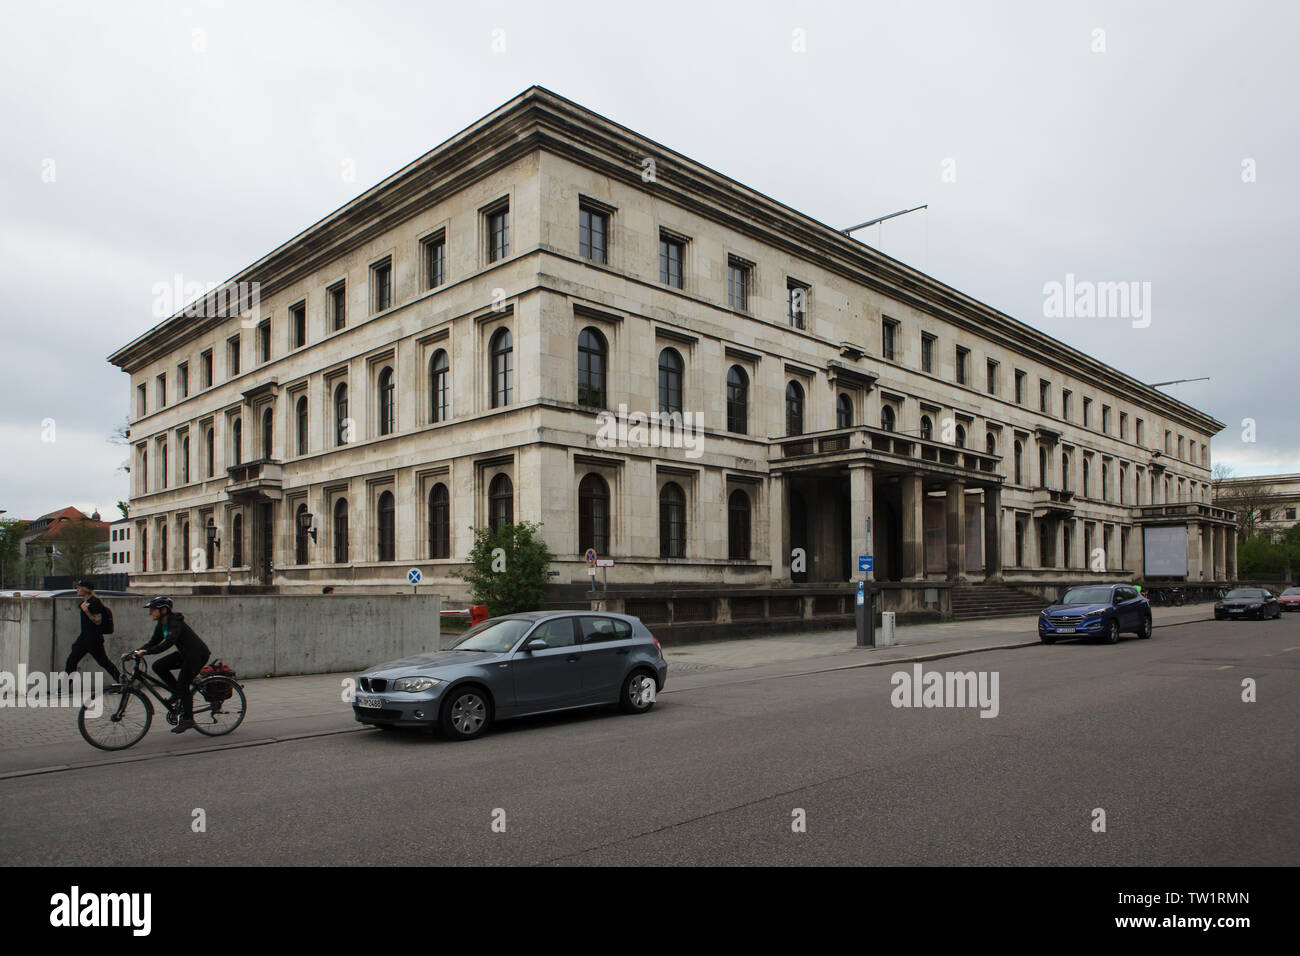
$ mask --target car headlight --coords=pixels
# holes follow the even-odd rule
[[[1106,612],[1099,610],[1095,610],[1084,615],[1084,620],[1098,619]]]
[[[440,680],[424,676],[398,678],[392,685],[393,692],[419,692],[427,690],[444,682]]]

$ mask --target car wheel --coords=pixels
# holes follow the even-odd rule
[[[620,696],[620,706],[624,713],[639,714],[647,712],[654,706],[657,688],[655,677],[648,670],[635,670],[625,679]]]
[[[486,693],[476,686],[456,688],[446,699],[442,705],[439,726],[444,736],[451,740],[468,740],[481,735],[491,723],[491,708]]]
[[[1052,636],[1044,635],[1040,635],[1040,641],[1044,644],[1051,645],[1056,642],[1056,638]]]
[[[1138,632],[1139,639],[1150,639],[1153,632],[1153,624],[1150,615],[1144,617],[1143,622]]]
[[[1112,617],[1108,623],[1104,635],[1104,641],[1108,644],[1117,644],[1119,641],[1119,632],[1116,620]]]

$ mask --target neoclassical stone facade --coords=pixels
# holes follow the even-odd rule
[[[1173,524],[1188,528],[1189,578],[1212,580],[1231,574],[1230,518],[1209,503],[1209,442],[1222,423],[879,252],[550,92],[533,87],[242,271],[230,284],[258,282],[256,314],[171,317],[109,357],[131,376],[135,581],[155,590],[230,583],[302,589],[402,586],[412,565],[441,593],[464,594],[457,577],[477,526],[504,519],[540,521],[562,583],[585,583],[585,549],[616,558],[611,584],[700,583],[727,587],[849,580],[859,554],[873,554],[879,580],[1039,580],[1143,573],[1142,528]],[[657,428],[659,412],[678,413],[679,428]]]

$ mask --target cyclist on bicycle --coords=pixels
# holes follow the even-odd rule
[[[169,704],[179,700],[182,706],[181,718],[173,733],[181,733],[194,727],[193,713],[192,682],[210,658],[210,650],[184,619],[182,614],[174,612],[171,598],[159,594],[144,605],[157,625],[148,643],[131,653],[134,657],[160,653],[174,646],[175,651],[153,663],[154,672],[172,692],[173,697]],[[179,677],[173,677],[172,671],[178,669]]]

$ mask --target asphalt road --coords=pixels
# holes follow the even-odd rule
[[[924,670],[997,672],[999,716],[983,719],[975,708],[896,708],[891,703],[891,675],[910,663],[761,678],[731,670],[672,681],[651,713],[633,718],[605,710],[505,724],[477,742],[451,743],[419,733],[352,732],[351,712],[297,721],[302,732],[322,734],[282,742],[0,780],[0,859],[9,864],[592,864],[870,864],[1295,865],[1300,862],[1300,622],[1299,615],[1272,622],[1202,622],[1158,630],[1150,642],[1127,638],[1116,646],[1070,643],[977,653],[927,662]],[[1244,678],[1255,680],[1257,701],[1242,702]],[[204,810],[207,832],[192,832],[195,808]],[[791,828],[796,808],[806,815],[806,833]],[[1105,810],[1105,832],[1094,832],[1094,809]]]

